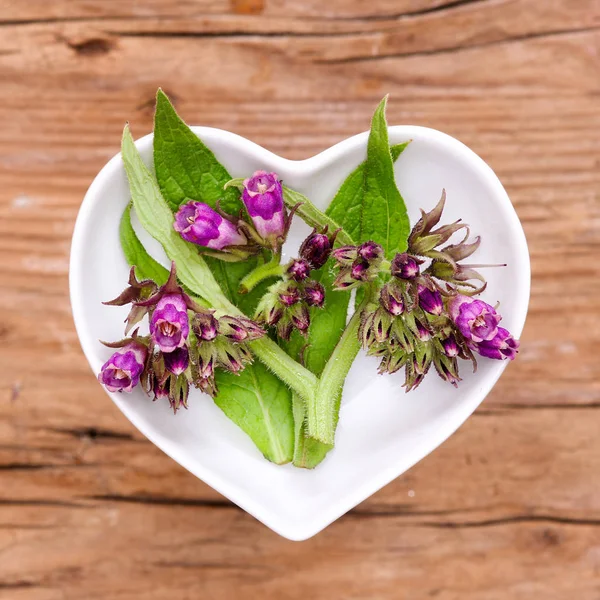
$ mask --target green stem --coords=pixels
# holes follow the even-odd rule
[[[244,277],[241,281],[239,287],[239,292],[244,294],[249,292],[263,280],[274,277],[279,277],[283,274],[284,268],[280,263],[281,255],[280,253],[275,253],[270,261],[259,265]]]
[[[375,286],[370,284],[360,305],[358,306],[326,364],[320,377],[315,395],[307,400],[307,414],[308,432],[310,436],[326,444],[333,444],[337,420],[336,409],[337,404],[336,400],[341,393],[345,379],[360,348],[358,333],[362,311],[371,301],[375,291]]]
[[[285,204],[288,208],[292,208],[297,205],[301,204],[297,210],[298,213],[308,225],[320,229],[327,225],[330,232],[340,230],[337,237],[337,241],[342,245],[354,245],[355,243],[351,236],[345,231],[331,218],[323,212],[318,209],[307,197],[283,185],[283,195]]]

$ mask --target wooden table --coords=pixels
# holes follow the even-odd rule
[[[456,600],[555,599],[599,600],[600,587],[600,1],[589,0],[0,0],[0,261],[2,317],[0,321],[0,598],[4,600],[105,599],[365,599]],[[504,183],[523,222],[529,240],[533,269],[531,306],[521,355],[475,415],[439,450],[315,538],[298,545],[277,536],[171,461],[136,431],[104,395],[81,352],[71,319],[67,283],[70,235],[81,199],[94,174],[118,149],[123,122],[130,120],[136,137],[150,132],[155,90],[162,85],[187,121],[235,131],[288,158],[303,159],[365,128],[378,99],[390,92],[389,123],[413,123],[441,129],[463,140],[490,163]]]

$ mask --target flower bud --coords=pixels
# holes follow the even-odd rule
[[[445,339],[441,340],[441,344],[445,355],[450,358],[458,357],[460,351],[455,338],[453,335],[451,335]]]
[[[155,306],[150,323],[150,331],[153,341],[160,349],[164,353],[168,353],[185,345],[189,332],[189,323],[186,302],[183,296],[177,293],[163,295]]]
[[[419,306],[425,311],[434,315],[441,315],[444,309],[442,297],[439,291],[433,291],[421,285],[418,288]]]
[[[458,373],[458,363],[456,358],[448,358],[447,356],[441,355],[434,360],[434,364],[436,371],[441,378],[456,387],[461,380]]]
[[[364,260],[358,260],[354,262],[351,268],[350,275],[352,279],[359,281],[368,281],[370,277],[369,268],[369,263]]]
[[[290,278],[296,281],[303,281],[310,275],[311,267],[307,260],[301,258],[299,259],[293,259],[290,263],[287,269],[287,273]]]
[[[383,248],[378,244],[372,241],[367,241],[360,245],[357,250],[358,255],[365,261],[370,262],[379,260],[383,258]]]
[[[159,378],[155,378],[154,381],[153,386],[154,400],[169,399],[169,385],[170,381],[167,377],[162,383]]]
[[[257,339],[263,336],[264,332],[260,326],[249,319],[242,317],[223,316],[218,321],[219,333],[228,339],[233,342],[239,343],[252,340]]]
[[[203,311],[195,314],[192,324],[193,331],[199,340],[206,341],[212,341],[218,336],[218,320],[213,315],[212,311]]]
[[[356,259],[358,255],[358,250],[356,246],[343,246],[332,251],[332,255],[339,265],[340,266],[350,266]]]
[[[426,342],[430,340],[432,336],[430,330],[423,324],[417,319],[415,319],[415,323],[417,332],[417,336],[421,342]]]
[[[189,364],[189,353],[187,347],[178,348],[171,352],[167,353],[163,353],[164,362],[167,370],[175,375],[179,375],[185,372]]]
[[[278,178],[277,174],[263,171],[256,171],[251,178],[246,179],[243,183],[244,187],[242,195],[242,199],[257,232],[263,239],[273,241],[280,237],[284,236],[286,227],[286,218],[283,197],[282,185]]]
[[[331,253],[337,232],[331,235],[327,235],[327,225],[322,233],[318,233],[316,229],[303,241],[299,252],[300,256],[308,262],[313,269],[319,269],[325,264]]]
[[[388,283],[383,286],[380,293],[380,303],[387,311],[387,312],[393,316],[400,316],[404,311],[404,303],[402,298],[401,291],[398,287]]]
[[[413,280],[418,276],[420,271],[418,262],[416,258],[405,253],[397,253],[391,263],[391,273],[394,277],[405,280]]]
[[[294,305],[290,311],[290,319],[292,324],[300,333],[304,334],[308,329],[310,325],[310,317],[308,309],[305,304],[297,303],[299,304]]]
[[[295,285],[290,285],[282,291],[279,295],[279,300],[285,307],[289,307],[294,305],[299,302],[300,298],[300,293],[298,289]]]
[[[111,392],[131,392],[138,384],[146,363],[148,349],[142,344],[132,340],[131,342],[118,349],[101,368],[101,372],[98,376],[98,380]]]
[[[304,297],[306,302],[309,306],[313,306],[319,308],[323,307],[325,298],[325,289],[321,283],[314,281],[309,281],[304,288]]]
[[[181,236],[186,241],[202,246],[218,250],[235,245],[247,245],[247,238],[239,232],[236,225],[218,213],[208,205],[202,202],[191,201],[180,207],[175,216],[173,227]]]

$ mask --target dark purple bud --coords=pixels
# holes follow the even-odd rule
[[[375,261],[383,257],[383,248],[378,244],[372,241],[367,241],[360,245],[357,250],[359,256],[364,260],[368,262]]]
[[[154,400],[169,399],[169,387],[170,381],[168,377],[162,382],[157,378],[155,378],[153,386]]]
[[[292,323],[294,327],[300,331],[301,333],[305,333],[308,329],[310,325],[310,317],[307,306],[303,304],[296,304],[291,310],[290,314],[290,318]]]
[[[239,232],[235,224],[226,219],[206,204],[201,202],[192,201],[181,206],[175,216],[174,228],[184,240],[202,246],[219,250],[230,246],[248,244],[245,236]]]
[[[477,343],[494,339],[498,332],[498,327],[501,317],[493,307],[481,300],[477,300],[471,297],[458,294],[449,302],[449,308],[450,316],[458,328],[461,334],[468,340]]]
[[[343,246],[332,251],[332,255],[334,259],[338,262],[340,266],[350,266],[356,259],[358,255],[358,250],[356,246]]]
[[[311,267],[307,260],[302,258],[300,259],[295,259],[291,261],[287,269],[287,273],[289,277],[297,281],[303,281],[310,275]]]
[[[434,361],[435,368],[438,374],[443,380],[448,382],[455,387],[457,387],[459,381],[461,380],[458,374],[458,366],[457,362],[455,358],[451,360],[441,358],[443,359]]]
[[[178,348],[171,352],[167,353],[163,353],[164,362],[167,370],[175,375],[180,375],[188,368],[189,362],[189,353],[187,347]]]
[[[497,332],[494,338],[490,340],[477,343],[472,345],[473,349],[482,356],[493,359],[502,360],[508,359],[514,360],[519,350],[520,342],[513,337],[505,328],[498,327]]]
[[[419,306],[425,311],[434,315],[441,315],[444,309],[442,297],[439,291],[432,291],[421,285],[418,286]]]
[[[200,380],[204,380],[212,378],[214,374],[215,364],[214,344],[200,344],[198,350],[198,373]]]
[[[399,279],[410,280],[415,279],[419,274],[420,270],[418,261],[413,257],[405,253],[397,253],[391,263],[391,274]]]
[[[131,392],[138,384],[146,362],[148,350],[143,344],[133,341],[117,350],[102,367],[97,379],[111,392]]]
[[[189,325],[186,302],[184,298],[181,294],[173,293],[175,294],[166,294],[161,297],[154,310],[150,322],[150,331],[153,341],[160,349],[164,353],[170,352],[185,345],[189,332]]]
[[[380,304],[386,309],[388,313],[394,316],[400,316],[404,311],[404,303],[401,295],[401,291],[395,286],[393,286],[389,284],[384,285],[380,294]]]
[[[451,358],[457,357],[459,354],[459,349],[455,338],[452,334],[449,337],[441,341],[443,349],[445,355]]]
[[[208,341],[214,340],[218,334],[218,322],[217,320],[210,311],[203,311],[195,315],[193,321],[193,331],[199,340]]]
[[[331,236],[327,235],[327,226],[322,233],[317,233],[316,229],[304,240],[300,248],[299,254],[303,258],[310,264],[313,269],[319,269],[325,264],[331,253],[336,233]]]
[[[281,306],[275,305],[269,311],[266,320],[267,324],[271,325],[275,325],[279,322],[283,315],[283,310]]]
[[[351,268],[350,274],[351,278],[357,281],[368,281],[370,277],[369,267],[369,263],[367,261],[358,259],[354,263]]]
[[[282,185],[278,178],[277,174],[263,171],[256,171],[251,178],[245,179],[242,198],[248,212],[259,235],[264,239],[273,240],[284,235],[286,223]]]
[[[304,297],[308,305],[320,308],[323,307],[325,298],[325,289],[321,283],[314,281],[310,281],[305,285],[304,290]]]
[[[417,319],[416,318],[415,323],[417,331],[417,336],[421,342],[425,342],[429,341],[432,337],[431,332],[428,328]]]
[[[294,305],[299,302],[300,298],[300,294],[298,288],[292,285],[290,285],[284,290],[279,294],[279,299],[284,306],[289,307]]]

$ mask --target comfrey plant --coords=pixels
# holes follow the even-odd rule
[[[209,394],[228,417],[241,427],[270,461],[310,468],[316,466],[333,446],[342,389],[348,371],[360,348],[377,358],[381,375],[404,371],[405,391],[415,390],[431,370],[453,386],[460,384],[459,362],[468,360],[475,369],[478,359],[513,360],[520,344],[503,326],[496,308],[477,298],[487,286],[479,265],[466,262],[477,250],[481,242],[462,221],[440,225],[446,196],[410,228],[406,207],[395,182],[393,165],[409,143],[389,146],[384,101],[378,106],[372,121],[366,160],[347,177],[324,213],[305,196],[287,187],[277,173],[259,170],[245,178],[235,179],[178,116],[164,94],[158,91],[154,133],[155,175],[143,164],[127,127],[123,137],[122,154],[131,189],[132,204],[143,227],[161,243],[172,264],[169,272],[149,256],[131,226],[129,206],[121,221],[121,243],[131,269],[128,288],[109,305],[130,306],[123,340],[106,345],[114,349],[98,377],[110,392],[130,392],[139,385],[151,398],[167,400],[174,411],[187,406],[191,385]],[[294,213],[313,229],[290,260],[282,255]]]

